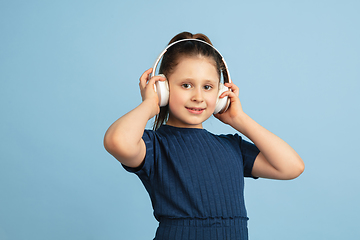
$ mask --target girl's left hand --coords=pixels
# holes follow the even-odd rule
[[[239,88],[233,83],[225,83],[225,86],[229,88],[230,90],[225,92],[220,95],[220,98],[226,97],[227,95],[230,100],[230,105],[228,109],[223,113],[220,113],[213,115],[221,121],[232,126],[234,122],[237,118],[242,116],[242,114],[244,114],[239,97]]]
[[[252,170],[252,175],[255,177],[259,177],[275,179],[292,179],[298,177],[304,170],[304,163],[300,156],[284,141],[277,136],[261,126],[243,112],[240,101],[238,97],[239,93],[239,88],[232,83],[227,83],[224,85],[228,87],[233,91],[225,91],[220,97],[228,96],[231,102],[228,110],[221,114],[216,114],[215,116],[224,123],[228,124],[244,135],[257,146],[260,151],[255,160]]]

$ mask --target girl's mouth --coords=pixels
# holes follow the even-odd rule
[[[186,109],[191,113],[196,114],[200,114],[206,109],[202,108],[192,108],[186,107]]]

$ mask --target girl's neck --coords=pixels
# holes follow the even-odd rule
[[[169,119],[166,123],[166,125],[179,128],[192,128],[203,129],[202,123],[200,124],[193,125],[182,123],[179,121],[172,121]]]

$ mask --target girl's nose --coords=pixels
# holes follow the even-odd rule
[[[195,88],[193,92],[193,95],[191,100],[194,101],[199,102],[203,102],[202,89],[200,88]]]

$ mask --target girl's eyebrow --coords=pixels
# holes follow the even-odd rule
[[[217,83],[221,81],[217,79],[216,80],[214,79],[206,79],[204,80],[200,80],[201,83]],[[199,81],[192,78],[185,78],[180,81]]]
[[[220,81],[218,80],[207,79],[209,80],[205,80],[204,83],[208,83],[215,84],[220,83]]]

